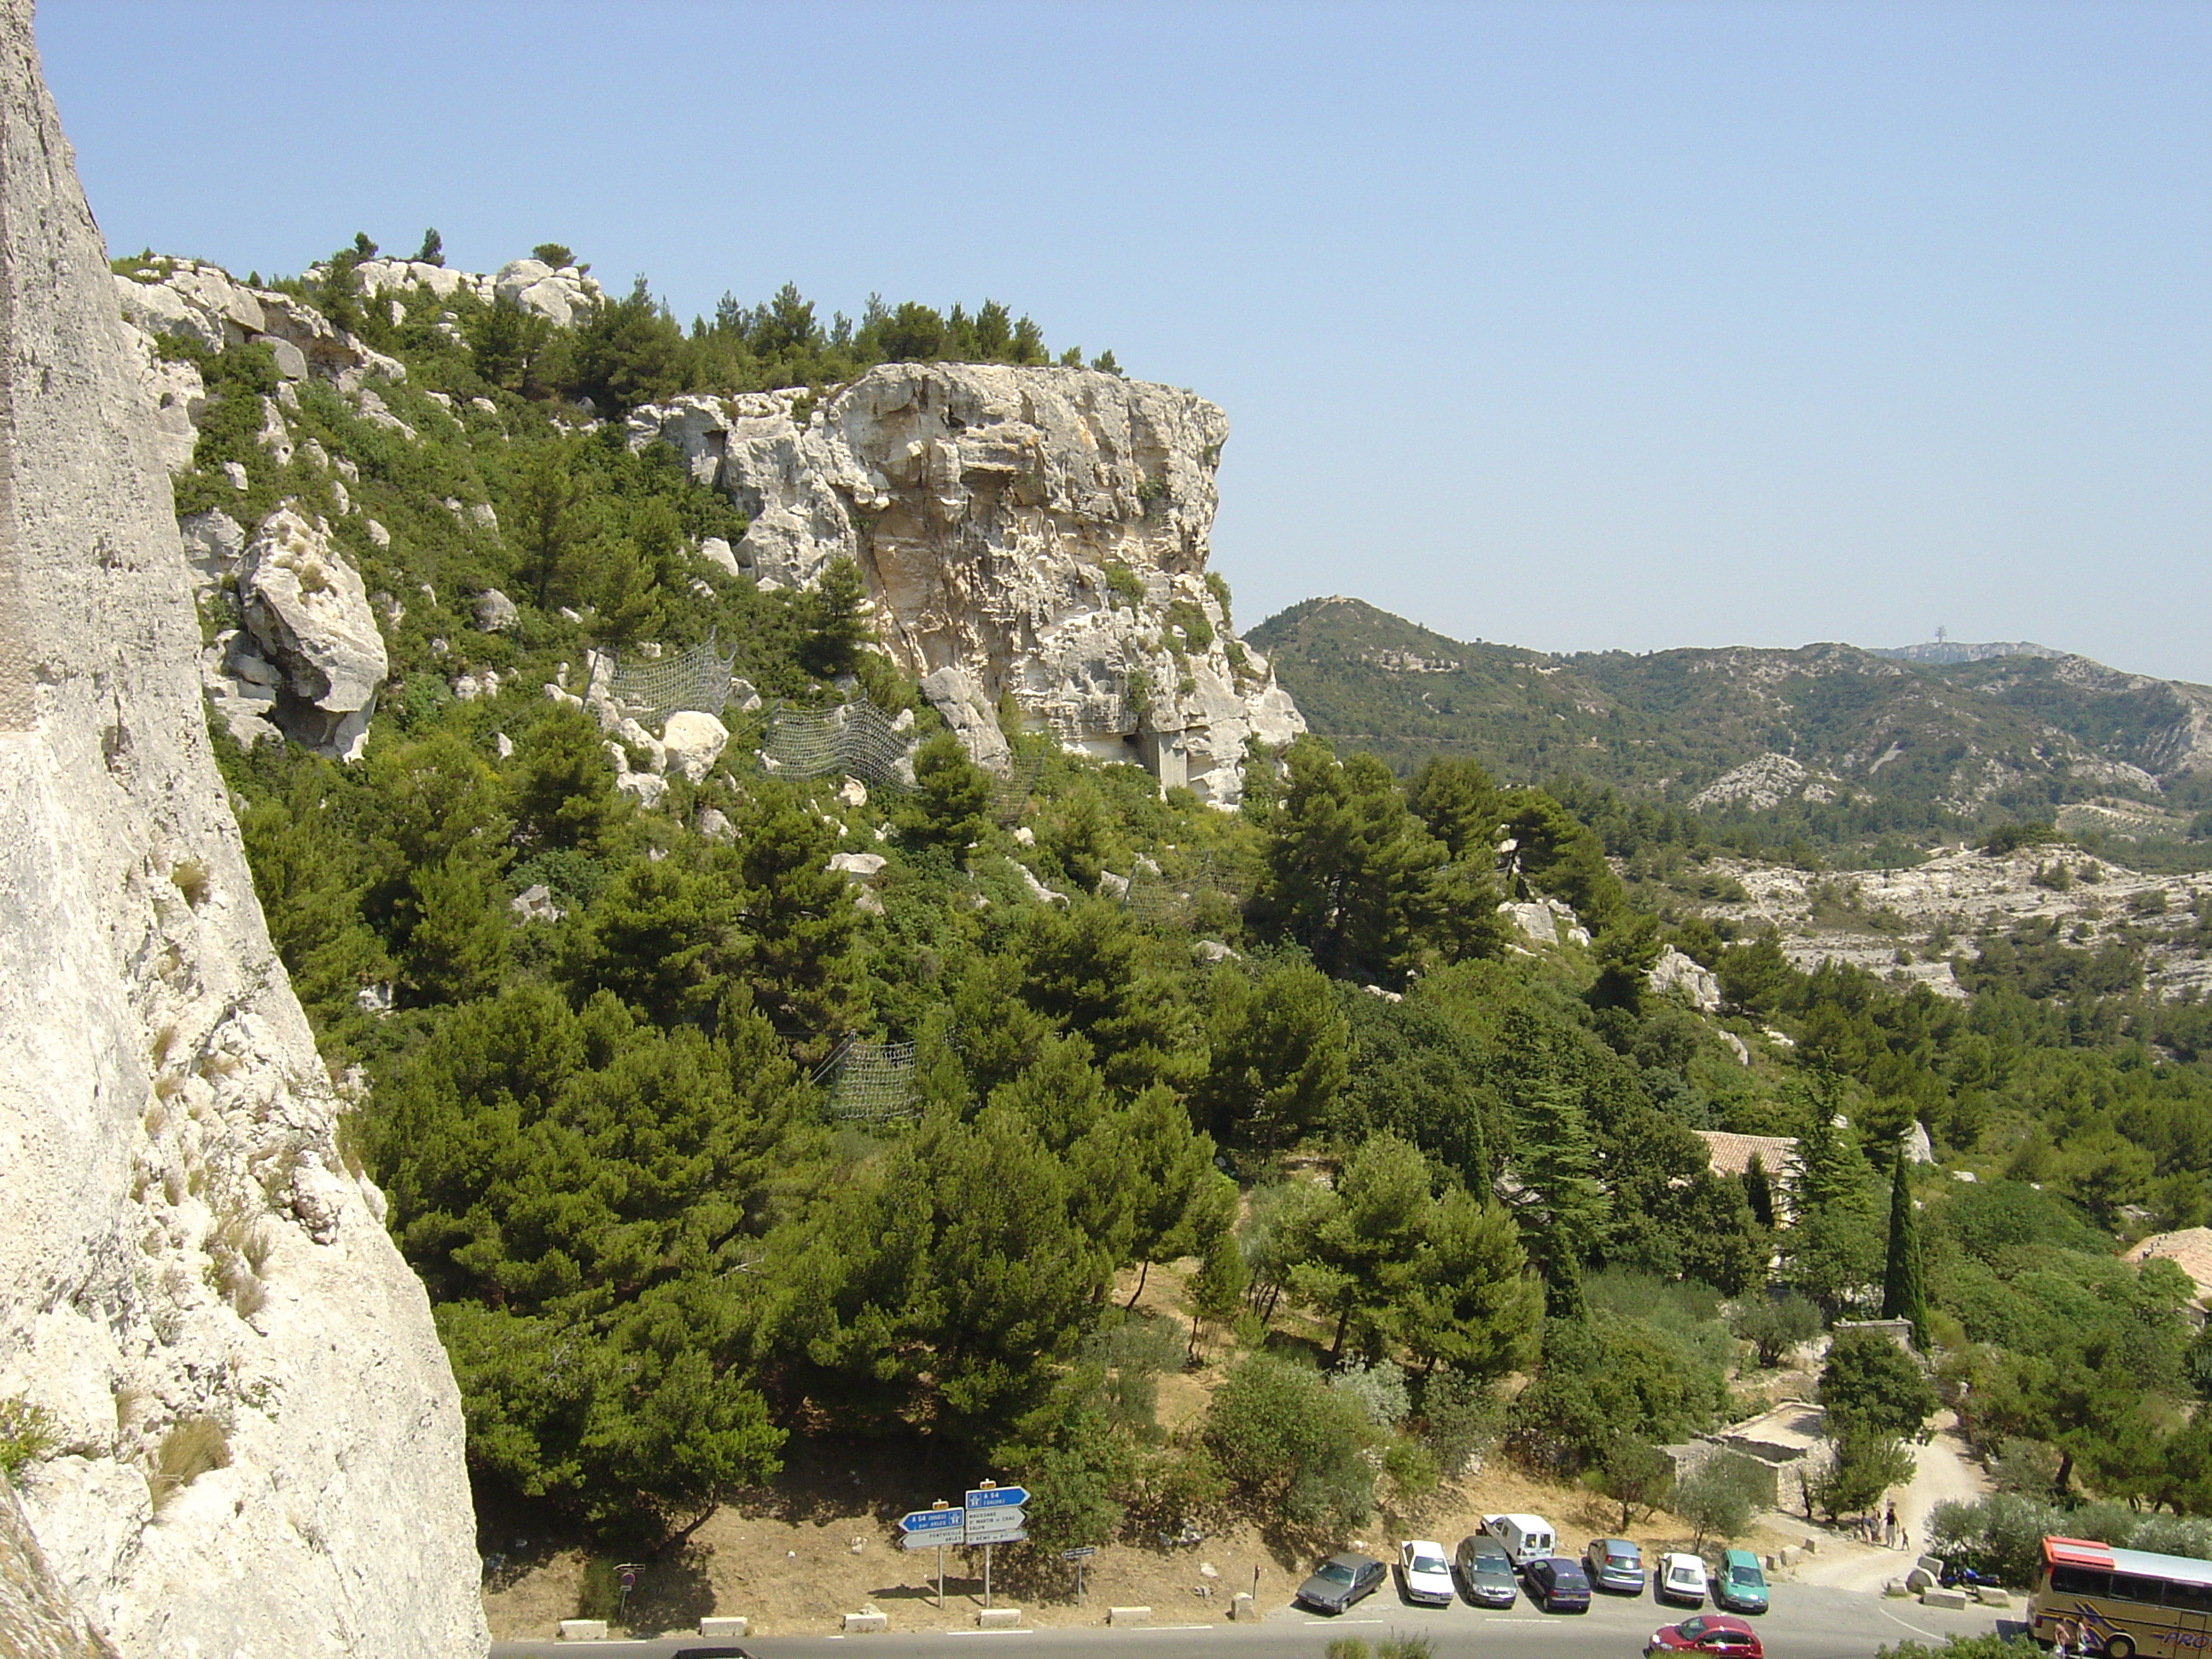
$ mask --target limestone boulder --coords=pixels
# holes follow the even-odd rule
[[[1658,994],[1675,995],[1699,1012],[1713,1012],[1720,1006],[1721,993],[1717,976],[1670,945],[1663,947],[1659,957],[1647,975],[1649,988]]]
[[[665,722],[660,742],[665,757],[665,769],[678,772],[694,785],[703,781],[726,746],[731,734],[715,716],[697,711],[684,710],[672,714]]]
[[[286,504],[270,514],[245,550],[237,575],[238,597],[247,629],[266,658],[284,672],[276,717],[288,733],[317,751],[348,761],[358,758],[377,693],[390,670],[386,648],[361,578],[331,541],[326,526]]]
[[[477,599],[474,609],[475,618],[478,630],[487,633],[500,633],[510,631],[519,624],[519,611],[514,601],[500,589],[486,589]]]

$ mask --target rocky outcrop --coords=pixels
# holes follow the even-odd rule
[[[380,1196],[348,1166],[333,1134],[341,1106],[269,942],[207,743],[195,657],[200,642],[140,353],[117,323],[116,290],[38,75],[27,0],[0,0],[0,1396],[45,1412],[53,1443],[16,1483],[36,1556],[0,1541],[1,1607],[21,1605],[17,1579],[130,1659],[235,1654],[447,1656],[485,1651],[459,1401],[421,1290],[382,1227]]]
[[[420,261],[371,259],[355,266],[356,282],[368,298],[420,288],[443,300],[465,291],[487,307],[504,301],[546,319],[558,327],[571,326],[603,296],[599,284],[583,270],[572,265],[556,268],[533,258],[511,261],[491,276],[467,273]]]
[[[273,681],[240,661],[234,666],[234,677],[276,688],[273,716],[279,727],[310,748],[349,761],[359,758],[377,693],[390,670],[386,649],[360,575],[337,550],[325,526],[286,505],[270,514],[245,551],[234,579],[247,629],[264,660],[282,674]]]
[[[820,402],[795,390],[721,398],[690,396],[640,410],[629,420],[632,445],[671,442],[697,478],[725,490],[751,521],[733,557],[765,586],[809,586],[836,557],[853,557],[866,578],[884,648],[918,680],[981,763],[1002,766],[1006,752],[998,709],[1009,701],[1024,725],[1106,760],[1141,761],[1162,780],[1220,805],[1237,801],[1247,738],[1280,745],[1304,726],[1263,660],[1233,638],[1222,588],[1206,572],[1218,460],[1228,428],[1220,410],[1188,392],[1081,369],[912,362],[879,366]]]

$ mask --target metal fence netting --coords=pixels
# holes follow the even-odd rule
[[[870,1123],[904,1121],[918,1115],[918,1091],[915,1083],[915,1044],[912,1042],[867,1042],[848,1039],[814,1075],[814,1082],[824,1091],[826,1115],[833,1121]]]
[[[909,787],[911,778],[902,769],[908,734],[896,727],[892,718],[863,695],[830,709],[804,709],[780,707],[769,715],[763,752],[776,769],[806,777],[842,775],[856,777],[872,788]]]
[[[730,697],[735,651],[723,652],[712,633],[706,641],[680,653],[653,658],[627,654],[617,656],[608,682],[608,696],[629,714],[656,723],[683,709],[720,716]]]

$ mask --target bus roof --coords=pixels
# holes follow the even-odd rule
[[[2212,1560],[2115,1547],[2097,1541],[2048,1535],[2043,1540],[2043,1553],[2048,1564],[2082,1566],[2197,1584],[2212,1585]]]

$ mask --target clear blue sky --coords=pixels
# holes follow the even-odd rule
[[[2212,679],[2212,4],[1550,3],[1447,5],[515,3],[44,0],[39,39],[88,193],[110,241],[289,272],[363,230],[403,252],[434,223],[453,264],[486,270],[546,239],[568,242],[613,282],[643,270],[683,316],[793,280],[823,308],[857,312],[870,291],[942,305],[993,295],[1036,315],[1053,346],[1111,347],[1130,373],[1200,390],[1231,417],[1214,551],[1246,623],[1310,593],[1352,592],[1449,632],[1560,650],[1848,640],[2036,638],[2142,672]]]

